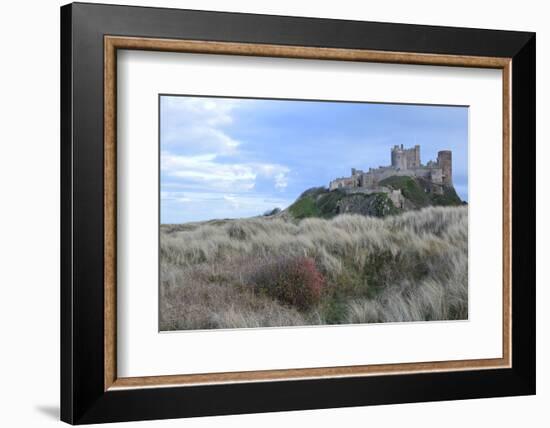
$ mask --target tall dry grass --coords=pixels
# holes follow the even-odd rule
[[[346,323],[390,322],[459,319],[467,319],[468,285],[468,229],[467,207],[431,207],[383,219],[354,215],[341,215],[329,220],[314,218],[304,219],[297,223],[280,217],[268,217],[161,226],[161,271],[161,330],[254,327]],[[326,285],[318,303],[305,309],[288,304],[289,299],[278,299],[276,292],[264,293],[257,283],[257,278],[265,278],[275,261],[282,259],[311,259]]]

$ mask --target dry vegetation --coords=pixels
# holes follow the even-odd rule
[[[167,330],[254,327],[302,325],[466,319],[468,298],[468,230],[467,207],[432,207],[382,219],[357,215],[340,215],[332,219],[309,218],[296,222],[280,217],[268,217],[161,226],[161,254],[160,329]]]

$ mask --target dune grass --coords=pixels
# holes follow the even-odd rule
[[[257,327],[466,319],[468,303],[468,230],[467,207],[429,207],[421,210],[383,218],[354,215],[340,215],[331,219],[311,218],[294,221],[280,216],[161,226],[161,240],[160,329],[164,330]]]

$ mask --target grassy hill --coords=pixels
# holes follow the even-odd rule
[[[396,214],[400,212],[393,204],[386,194],[382,193],[376,193],[368,195],[362,194],[347,194],[339,190],[329,191],[325,188],[313,188],[303,193],[287,210],[293,218],[298,219],[316,217],[329,219],[334,217],[339,214],[350,213],[361,214],[376,217],[381,217],[391,214]]]
[[[293,218],[298,219],[315,217],[329,219],[344,213],[353,213],[376,217],[381,217],[398,214],[404,211],[432,206],[459,206],[463,204],[452,186],[443,186],[443,194],[435,193],[434,185],[426,179],[404,176],[392,176],[380,182],[381,186],[401,191],[405,200],[404,209],[397,208],[385,193],[362,194],[360,193],[348,194],[340,190],[330,191],[323,187],[308,189],[286,210]]]
[[[438,194],[433,191],[435,185],[428,180],[419,177],[397,176],[392,176],[383,180],[378,184],[395,189],[400,189],[406,200],[411,204],[413,208],[420,208],[430,206],[459,206],[464,204],[452,186],[442,186],[443,194]]]

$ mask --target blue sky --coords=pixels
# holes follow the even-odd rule
[[[312,187],[327,186],[332,178],[350,175],[350,168],[366,169],[390,164],[390,148],[397,143],[406,146],[421,145],[421,161],[436,160],[438,150],[453,150],[453,179],[455,188],[463,200],[468,200],[467,164],[468,128],[468,108],[459,107],[306,101],[267,100],[174,96],[162,95],[160,103],[161,201],[161,223],[172,223],[255,216],[275,207],[286,208],[305,190]]]

